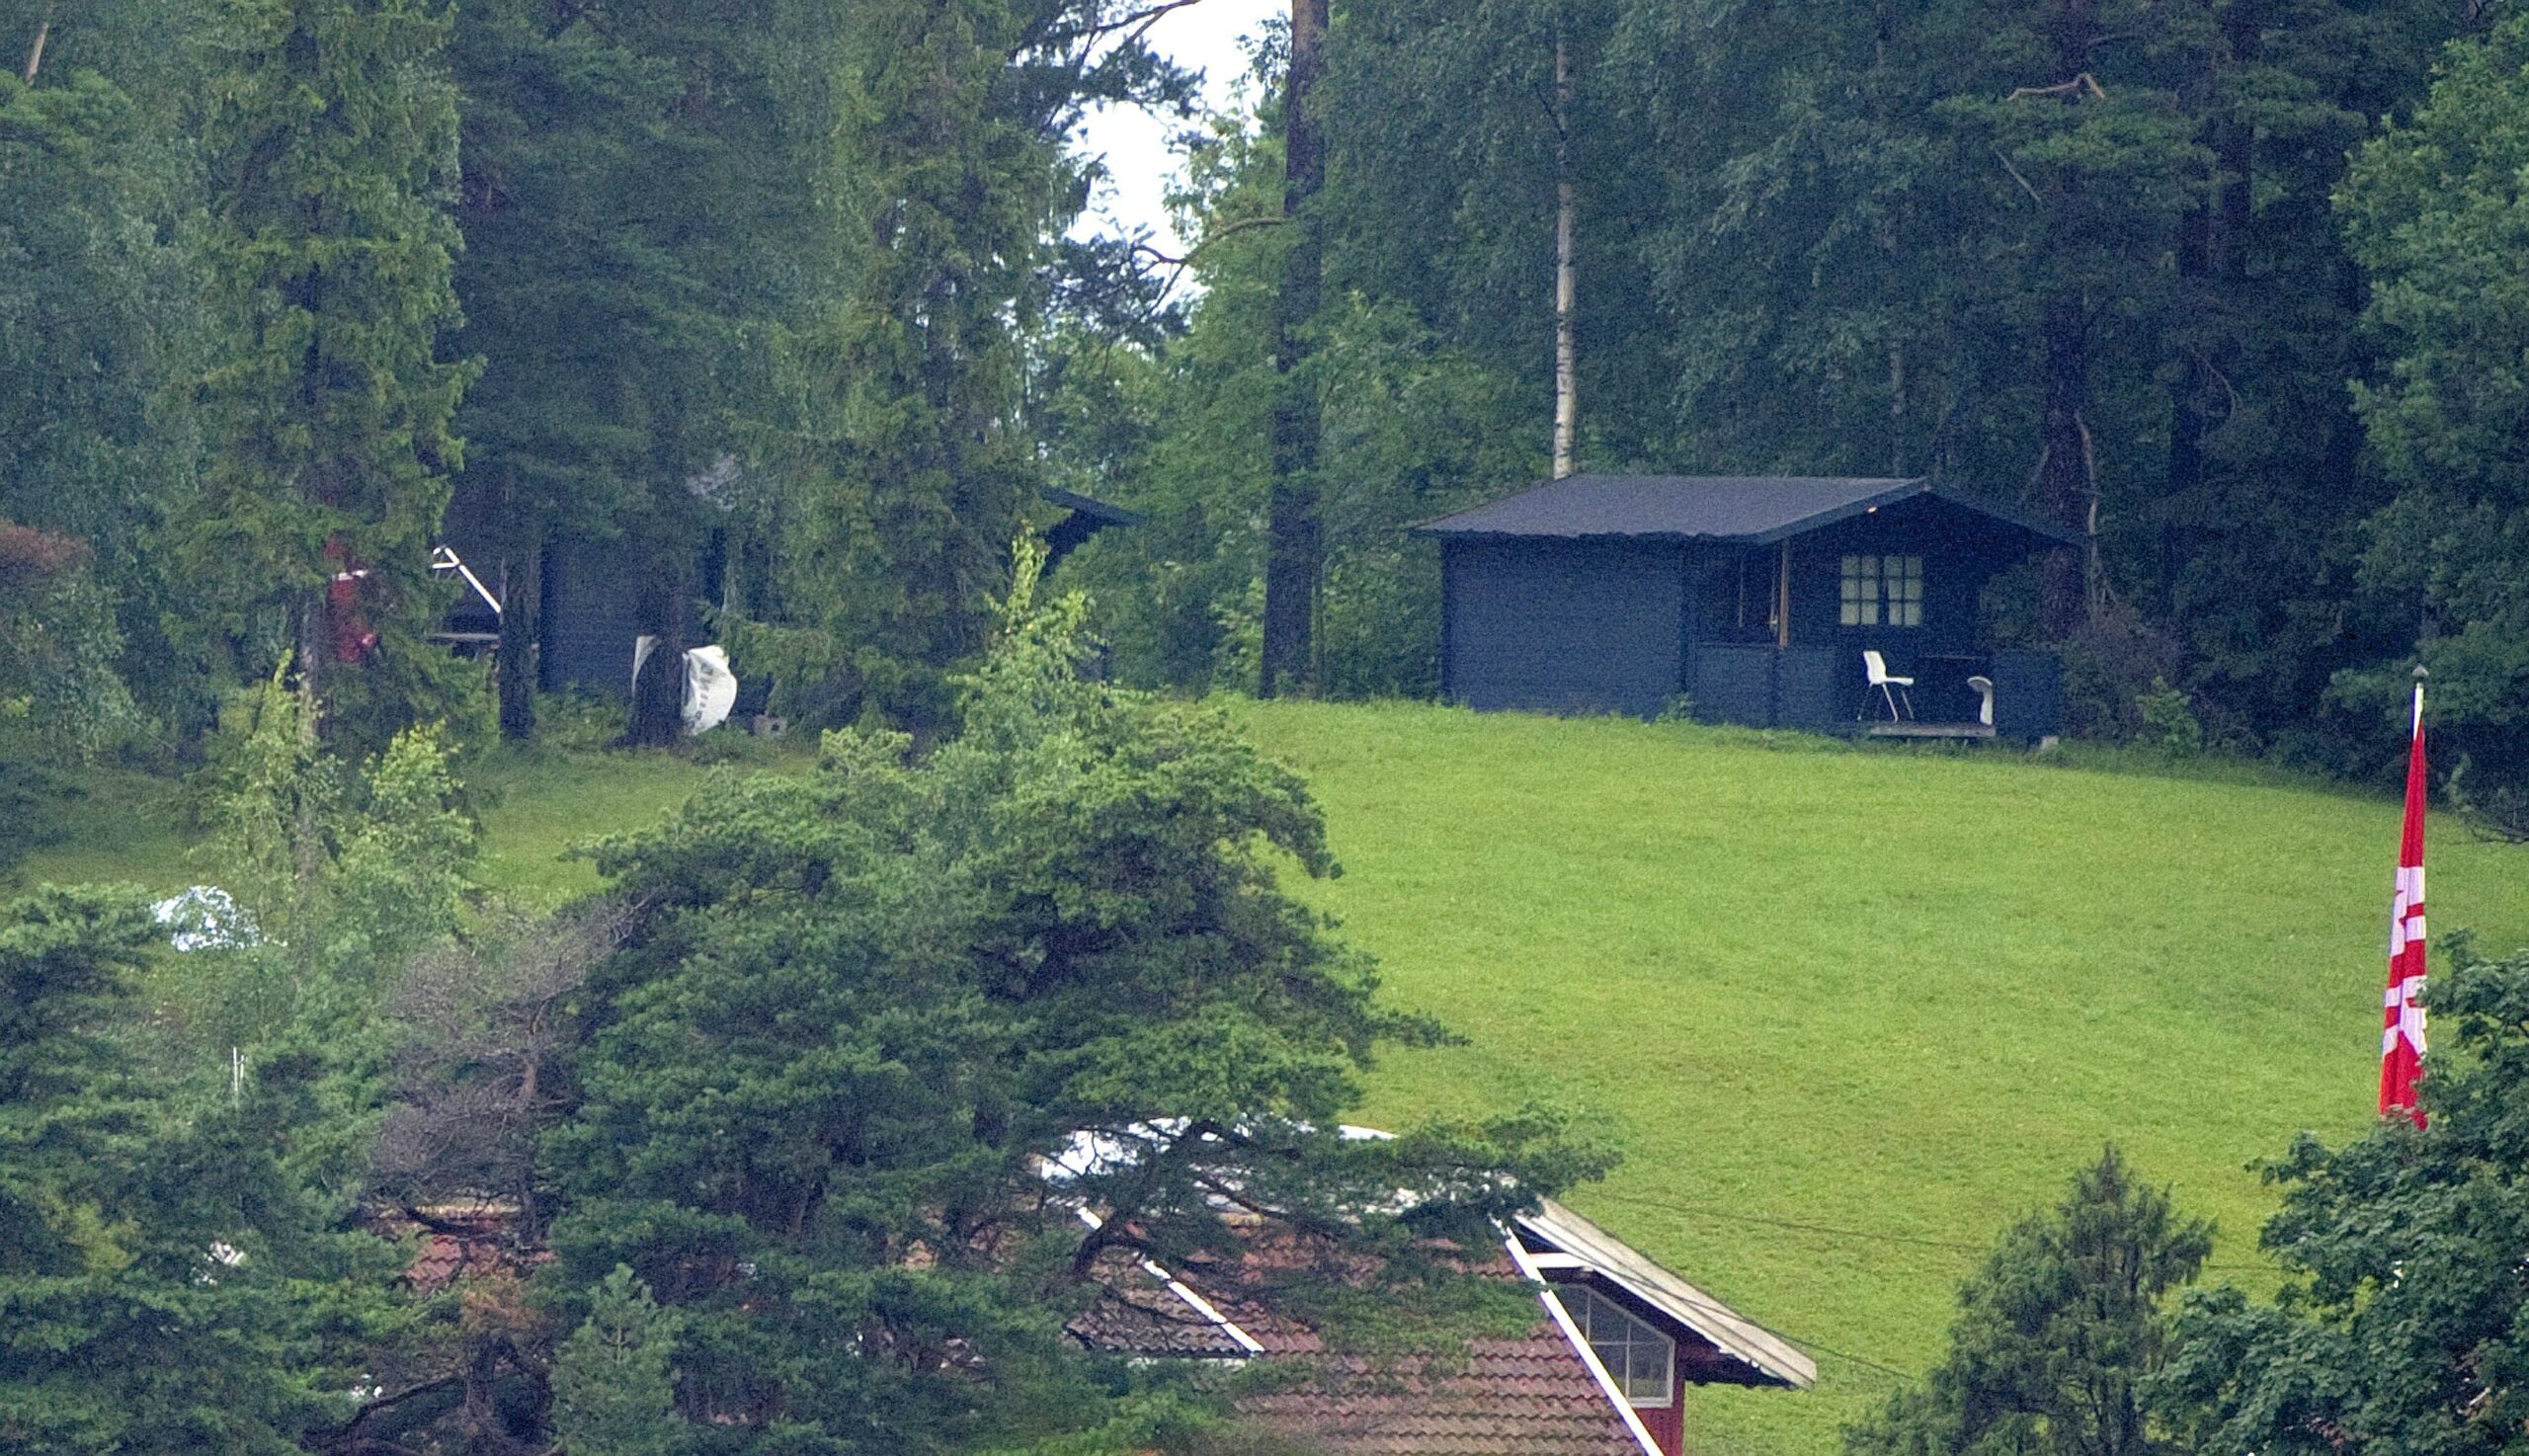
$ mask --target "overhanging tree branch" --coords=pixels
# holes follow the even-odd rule
[[[2070,99],[2084,94],[2102,102],[2107,99],[2102,88],[2090,73],[2082,71],[2068,80],[2048,86],[2016,88],[2006,99],[2012,101],[2028,98],[2062,97]]]

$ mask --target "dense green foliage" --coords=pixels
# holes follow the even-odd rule
[[[431,0],[239,0],[216,8],[204,58],[213,67],[203,130],[210,202],[200,245],[220,343],[204,389],[210,446],[203,496],[192,505],[186,567],[227,635],[270,653],[274,625],[285,624],[302,682],[349,742],[373,749],[406,725],[449,714],[467,693],[462,668],[423,638],[446,607],[428,565],[461,448],[449,426],[469,368],[439,358],[439,336],[459,314],[451,271],[459,234],[448,208],[456,177],[457,100],[444,57],[453,11]]]
[[[499,549],[477,565],[504,598],[500,716],[511,737],[532,735],[534,644],[542,549],[557,530],[650,542],[686,527],[693,508],[681,485],[693,451],[683,441],[679,396],[693,392],[729,349],[696,265],[697,247],[677,242],[737,228],[737,218],[713,215],[726,191],[699,185],[711,172],[706,127],[718,115],[676,125],[677,67],[639,42],[666,49],[685,38],[648,23],[642,7],[611,8],[605,28],[593,10],[557,27],[542,0],[495,0],[466,6],[450,45],[450,64],[461,91],[463,188],[457,215],[466,243],[454,280],[467,316],[455,343],[484,362],[456,422],[469,446],[454,511]]]
[[[361,1312],[381,1302],[390,1258],[378,1240],[339,1232],[335,1208],[286,1160],[306,1060],[284,1053],[262,1068],[252,1094],[233,1097],[204,1076],[165,1075],[134,1031],[136,973],[156,932],[134,892],[47,890],[0,911],[0,983],[8,1009],[0,1016],[0,1430],[13,1450],[67,1455],[103,1450],[279,1452],[299,1450],[292,1438],[342,1417],[371,1325]]]
[[[672,1408],[670,1356],[676,1327],[627,1267],[619,1267],[593,1292],[589,1317],[557,1349],[553,1375],[554,1433],[563,1456],[676,1456],[686,1448],[681,1421]]]
[[[2518,1110],[2529,1084],[2529,956],[2485,959],[2462,937],[2452,947],[2453,970],[2433,983],[2434,1070],[2423,1086],[2432,1125],[2423,1133],[2396,1118],[2335,1149],[2305,1136],[2268,1172],[2285,1189],[2282,1207],[2263,1231],[2263,1244],[2290,1276],[2281,1295],[2268,1305],[2227,1288],[2193,1296],[2178,1330],[2182,1342],[2164,1379],[2166,1404],[2189,1416],[2199,1448],[2296,1453],[2369,1448],[2440,1456],[2519,1450],[2529,1403],[2515,1375],[2529,1360],[2529,1326],[2518,1260],[2529,1213],[2528,1151]]]
[[[1981,1269],[1960,1290],[1961,1315],[1946,1355],[1919,1384],[1898,1395],[1876,1418],[1848,1430],[1844,1449],[1853,1456],[1965,1456],[1969,1453],[2019,1453],[2023,1456],[2146,1456],[2180,1449],[2146,1420],[2141,1397],[2145,1382],[2162,1367],[2166,1341],[2163,1302],[2172,1290],[2193,1280],[2213,1245],[2210,1225],[2176,1217],[2168,1193],[2136,1183],[2133,1172],[2111,1146],[2098,1163],[2078,1174],[2062,1203],[2010,1226]]]
[[[2515,465],[2529,447],[2522,360],[2506,342],[2529,311],[2519,281],[2497,263],[2520,246],[2529,145],[2529,25],[2512,16],[2482,43],[2451,47],[2426,107],[2363,150],[2342,191],[2354,253],[2374,281],[2366,320],[2381,339],[2388,366],[2356,396],[2371,442],[2398,494],[2366,523],[2361,579],[2383,610],[2425,623],[2424,658],[2438,678],[2436,728],[2494,795],[2520,803],[2529,752],[2529,519]],[[2398,674],[2387,671],[2346,682],[2348,698],[2394,719],[2406,695]]]
[[[678,1407],[715,1449],[919,1451],[1017,1446],[1106,1419],[1119,1376],[1062,1356],[1058,1330],[1106,1251],[1172,1258],[1236,1244],[1213,1203],[1230,1197],[1298,1240],[1283,1298],[1396,1335],[1428,1304],[1456,1309],[1458,1279],[1426,1253],[1432,1238],[1485,1239],[1486,1220],[1595,1166],[1537,1114],[1462,1117],[1384,1143],[1339,1135],[1375,1046],[1434,1039],[1428,1024],[1381,1010],[1368,969],[1275,888],[1270,851],[1331,873],[1321,821],[1295,778],[1262,760],[1216,712],[1140,698],[1079,681],[1075,605],[1015,625],[968,687],[962,734],[917,761],[892,734],[832,734],[814,775],[724,780],[660,831],[612,844],[601,856],[633,914],[623,951],[594,975],[591,1034],[573,1069],[581,1103],[547,1141],[561,1280],[585,1286],[627,1264],[677,1316]],[[1044,1166],[1086,1135],[1105,1151],[1051,1198]],[[1085,1230],[1072,1199],[1105,1212]]]

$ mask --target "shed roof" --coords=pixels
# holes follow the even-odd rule
[[[2080,544],[2079,534],[1921,478],[1756,476],[1699,476],[1591,473],[1542,483],[1503,499],[1414,526],[1415,533],[1445,537],[1700,539],[1755,545],[1772,544],[1898,502],[1928,496],[2032,538],[2031,547]]]
[[[1139,524],[1142,518],[1139,513],[1079,493],[1048,485],[1038,487],[1037,496],[1048,504],[1078,513],[1103,525],[1127,526]]]

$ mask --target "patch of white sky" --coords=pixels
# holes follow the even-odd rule
[[[1077,237],[1146,234],[1153,248],[1180,254],[1184,247],[1170,218],[1164,197],[1183,161],[1171,139],[1201,124],[1200,121],[1131,107],[1105,106],[1091,112],[1074,146],[1084,155],[1103,158],[1107,173],[1072,232]],[[1272,17],[1288,15],[1288,0],[1198,0],[1156,17],[1146,38],[1152,48],[1183,67],[1203,74],[1202,105],[1213,112],[1230,108],[1250,61],[1242,42]]]

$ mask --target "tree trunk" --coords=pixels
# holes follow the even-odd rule
[[[1906,346],[1903,339],[1892,335],[1887,344],[1889,386],[1890,468],[1892,476],[1902,478],[1908,475],[1908,390]]]
[[[634,745],[667,746],[681,738],[684,686],[684,655],[690,645],[687,623],[692,611],[690,587],[683,563],[662,569],[644,592],[638,620],[643,633],[653,638],[653,644],[635,681],[626,742]]]
[[[2174,257],[2180,282],[2174,333],[2184,347],[2172,399],[2171,442],[2162,510],[2161,574],[2171,611],[2179,609],[2178,593],[2204,507],[2199,499],[2207,473],[2206,438],[2228,412],[2214,407],[2228,389],[2224,375],[2239,361],[2236,336],[2224,327],[2223,302],[2239,303],[2245,280],[2247,235],[2252,222],[2251,194],[2255,127],[2225,102],[2221,81],[2257,63],[2262,23],[2251,0],[2233,0],[2223,17],[2223,44],[2211,52],[2198,84],[2186,99],[2207,118],[2198,137],[2214,156],[2210,172],[2197,174],[2202,194],[2181,219]]]
[[[1292,0],[1289,70],[1285,92],[1285,215],[1295,231],[1272,311],[1273,353],[1277,381],[1270,421],[1271,485],[1259,692],[1268,698],[1287,688],[1305,692],[1313,684],[1313,626],[1322,547],[1318,472],[1321,419],[1313,386],[1301,368],[1310,350],[1304,333],[1318,312],[1322,288],[1323,242],[1312,205],[1324,176],[1325,144],[1309,101],[1323,68],[1329,0]]]
[[[2171,385],[2170,440],[2160,518],[2162,589],[2172,608],[2187,557],[2187,517],[2204,480],[2205,402],[2215,382],[2205,361],[2204,341],[2192,326],[2210,300],[2213,266],[2213,200],[2208,194],[2180,218],[2175,256],[2179,316],[2170,322],[2183,357]]]
[[[527,742],[534,737],[538,640],[540,635],[541,542],[530,539],[524,546],[514,544],[502,561],[501,576],[503,599],[496,666],[499,722],[502,735],[512,741]]]
[[[2081,184],[2069,176],[2051,202],[2046,253],[2056,277],[2047,297],[2041,328],[2043,383],[2042,445],[2039,472],[2039,506],[2044,519],[2084,535],[2080,552],[2051,551],[2041,566],[2041,607],[2046,631],[2060,639],[2090,621],[2100,591],[2096,537],[2098,507],[2095,457],[2085,416],[2088,401],[2087,307],[2080,285],[2062,276],[2085,247],[2075,214]],[[2100,34],[2091,0],[2064,0],[2051,27],[2061,106],[2079,107],[2095,86],[2087,81],[2087,64]]]
[[[2086,533],[2094,533],[2095,516],[2090,445],[2083,415],[2087,397],[2086,312],[2077,294],[2059,294],[2047,304],[2043,326],[2043,453],[2039,474],[2039,508],[2047,522]],[[2048,634],[2061,639],[2088,621],[2095,554],[2093,543],[2078,553],[2061,550],[2048,553],[2041,570],[2044,624]]]
[[[1559,480],[1574,473],[1577,425],[1577,367],[1575,330],[1575,192],[1570,161],[1572,84],[1567,38],[1559,33],[1556,40],[1554,105],[1556,191],[1555,371],[1555,407],[1552,448],[1552,477]]]

